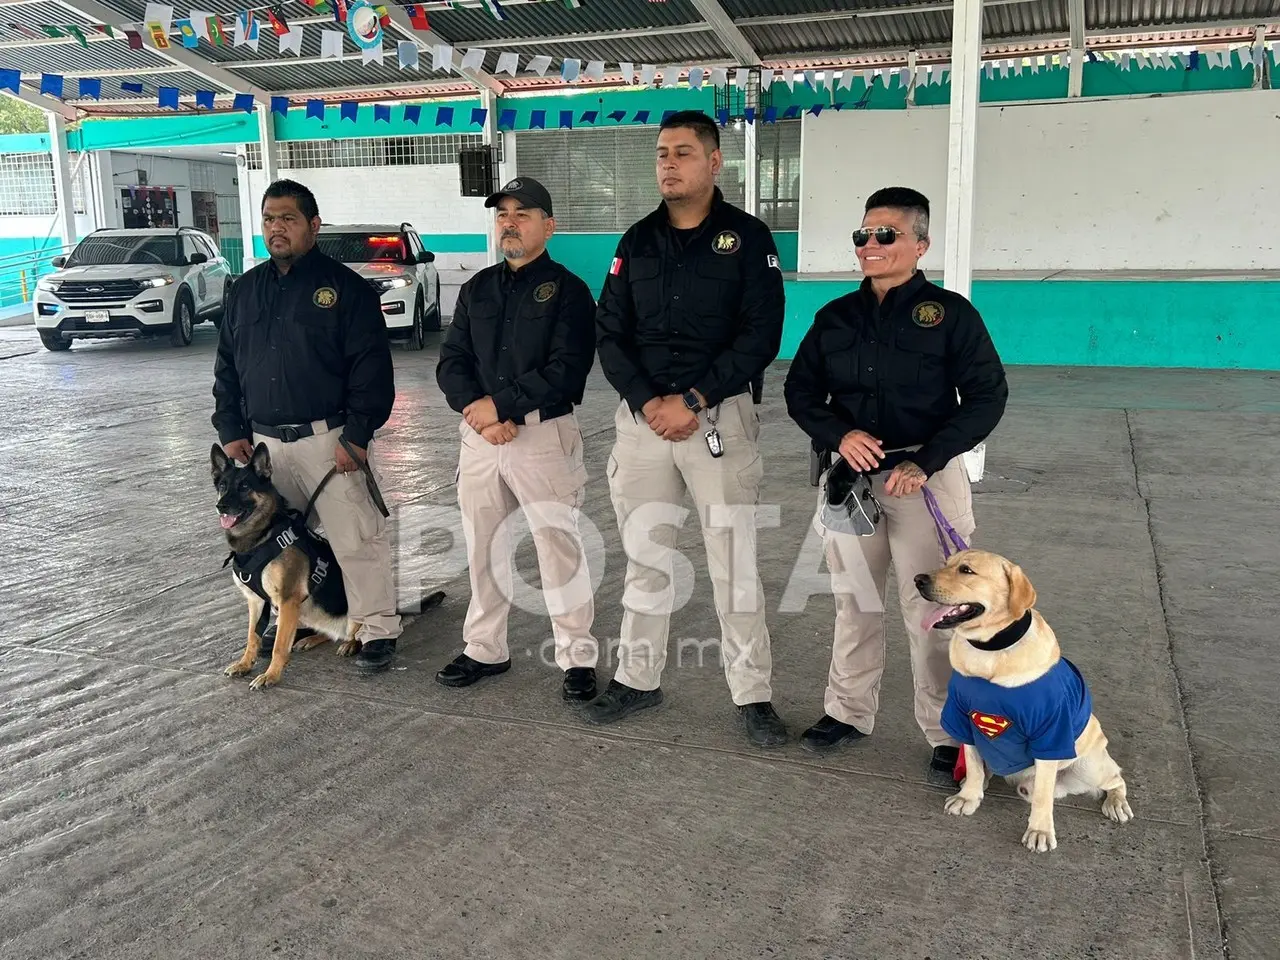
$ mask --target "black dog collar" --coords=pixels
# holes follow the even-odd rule
[[[1000,631],[986,641],[968,640],[971,645],[980,650],[987,651],[997,651],[1005,649],[1015,644],[1025,636],[1032,623],[1032,613],[1029,609],[1021,619]]]

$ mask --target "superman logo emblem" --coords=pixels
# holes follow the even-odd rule
[[[1005,732],[1012,725],[1010,720],[998,715],[984,713],[977,711],[971,711],[969,716],[974,725],[989,739],[995,739]]]

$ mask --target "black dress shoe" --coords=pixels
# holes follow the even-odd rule
[[[263,634],[258,654],[259,658],[270,658],[273,653],[275,640],[277,633],[277,623],[272,623]],[[303,627],[298,627],[295,633],[295,643],[306,638],[316,635],[317,631]]]
[[[597,684],[595,668],[580,667],[566,669],[563,681],[563,699],[572,702],[583,702],[591,700],[597,696]]]
[[[511,665],[510,659],[499,663],[484,663],[476,660],[463,653],[436,674],[436,680],[443,685],[451,687],[466,687],[485,677],[502,674],[509,670]]]
[[[364,641],[355,658],[357,668],[366,672],[376,672],[388,669],[394,657],[396,646],[396,639],[381,638],[370,641]]]
[[[930,764],[930,770],[945,773],[953,778],[954,770],[959,760],[960,748],[954,746],[942,745],[934,748]]]
[[[660,688],[648,691],[634,689],[615,680],[611,680],[603,693],[583,708],[582,715],[587,722],[594,724],[606,724],[619,720],[636,711],[663,703],[663,695]]]
[[[770,702],[759,702],[738,706],[738,711],[750,740],[758,746],[777,746],[787,742],[788,737],[785,725],[772,706]]]
[[[810,752],[821,753],[829,751],[867,736],[855,727],[825,715],[805,732],[801,738],[801,746]]]

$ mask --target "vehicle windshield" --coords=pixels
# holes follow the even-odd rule
[[[97,236],[84,239],[74,250],[67,260],[66,267],[101,265],[149,264],[175,266],[184,265],[179,238],[175,236],[137,235],[117,235],[113,236]]]
[[[322,232],[318,234],[317,245],[321,252],[343,263],[363,263],[382,262],[403,263],[407,260],[404,238],[399,234],[375,234],[359,232]]]

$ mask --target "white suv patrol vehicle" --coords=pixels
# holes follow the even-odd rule
[[[173,346],[186,346],[192,342],[193,325],[207,319],[220,323],[229,289],[230,268],[210,236],[193,228],[99,229],[82,239],[69,256],[54,258],[55,272],[39,279],[33,304],[34,321],[45,348],[57,351],[68,349],[74,339],[138,338],[168,334]]]
[[[424,332],[441,330],[440,284],[433,253],[426,250],[419,235],[409,223],[397,226],[382,224],[337,225],[322,224],[317,239],[317,247],[325,254],[353,269],[379,293],[383,315],[390,336],[395,339],[404,339],[409,350],[422,350],[425,344]]]

